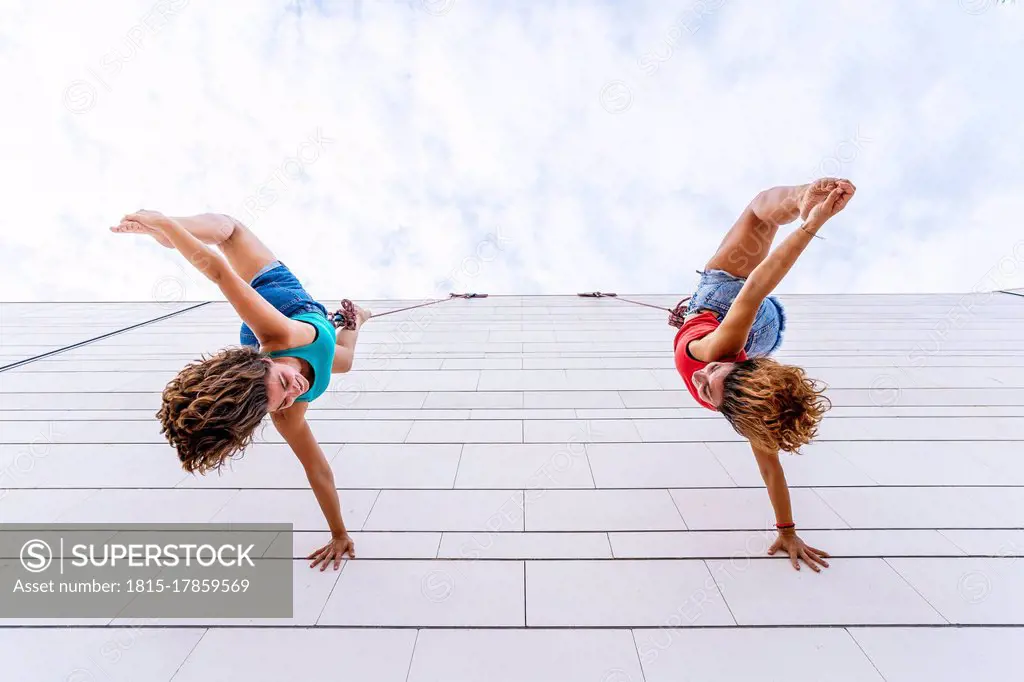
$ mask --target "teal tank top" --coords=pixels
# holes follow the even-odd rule
[[[307,312],[294,315],[291,319],[308,323],[316,329],[316,337],[313,342],[307,345],[291,349],[270,352],[269,357],[295,357],[306,361],[312,369],[313,379],[309,389],[297,398],[295,402],[311,402],[323,394],[329,385],[332,372],[333,360],[336,348],[335,329],[323,314],[316,312]]]

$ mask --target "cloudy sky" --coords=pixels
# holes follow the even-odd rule
[[[0,121],[4,208],[0,218],[0,300],[201,300],[219,295],[175,254],[141,238],[111,235],[106,228],[139,206],[177,215],[208,211],[229,212],[250,224],[318,297],[427,297],[453,290],[548,295],[598,289],[623,293],[688,293],[701,267],[747,201],[760,189],[830,175],[849,176],[860,188],[853,204],[823,231],[784,284],[781,292],[948,292],[1024,286],[1024,103],[1019,85],[1024,46],[1024,6],[987,0],[810,0],[550,1],[540,0],[255,0],[251,2],[6,0],[0,34],[0,67],[6,91]]]

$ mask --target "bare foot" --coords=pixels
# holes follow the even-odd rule
[[[839,183],[844,181],[837,178],[827,177],[823,177],[806,186],[806,188],[799,200],[799,207],[801,220],[806,220],[812,208],[827,198],[830,192],[837,187]]]
[[[356,312],[357,322],[357,328],[362,326],[372,315],[372,311],[368,309],[365,309],[355,304],[352,304]]]
[[[145,234],[152,237],[163,246],[167,248],[173,248],[173,244],[165,237],[153,228],[133,220],[124,220],[117,226],[109,228],[112,232],[122,234]]]

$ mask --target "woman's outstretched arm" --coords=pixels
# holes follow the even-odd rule
[[[204,243],[176,220],[154,211],[140,211],[125,216],[121,222],[136,222],[154,229],[188,260],[201,273],[217,285],[243,321],[251,328],[258,339],[265,345],[288,345],[296,324],[278,311],[235,272],[225,258]]]
[[[298,403],[287,409],[272,414],[272,419],[276,427],[304,468],[308,480],[332,534],[332,540],[306,557],[312,561],[311,567],[320,566],[322,572],[332,563],[337,571],[344,556],[355,557],[354,544],[343,521],[340,499],[331,466],[304,416],[308,403]]]
[[[820,566],[828,567],[828,553],[807,545],[797,536],[793,516],[789,489],[779,457],[778,451],[765,450],[751,445],[775,513],[778,536],[768,551],[768,555],[773,555],[780,549],[785,551],[789,556],[792,564],[799,571],[801,559],[816,572],[820,571]]]
[[[713,333],[692,343],[691,348],[696,356],[711,361],[736,355],[743,349],[760,305],[781,282],[825,222],[844,208],[855,192],[855,188],[849,181],[841,180],[836,187],[819,203],[809,209],[804,224],[785,238],[751,273],[722,323]]]

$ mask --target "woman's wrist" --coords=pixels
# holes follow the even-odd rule
[[[817,234],[823,224],[813,221],[807,221],[801,225],[799,229],[806,233],[812,237],[820,239],[825,239]]]
[[[776,524],[776,528],[780,535],[795,535],[796,531],[795,523],[791,521],[787,522],[780,522]]]

